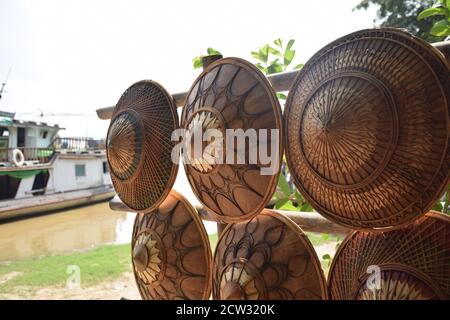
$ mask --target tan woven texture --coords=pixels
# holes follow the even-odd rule
[[[210,64],[196,80],[187,95],[180,125],[188,131],[192,130],[194,120],[201,121],[203,131],[210,128],[220,130],[225,138],[226,129],[280,129],[278,144],[278,148],[274,158],[280,160],[282,155],[282,146],[281,139],[282,123],[281,108],[274,92],[265,76],[252,64],[244,60],[236,58],[225,58]],[[199,159],[194,158],[194,163],[185,163],[186,172],[193,190],[198,198],[209,210],[217,220],[228,223],[243,221],[256,215],[266,206],[276,188],[278,173],[271,175],[261,175],[260,170],[264,165],[259,160],[254,164],[250,163],[248,150],[241,154],[244,164],[216,164],[208,160],[208,153]],[[260,145],[266,146],[270,150],[273,138],[269,132],[268,137]],[[235,140],[232,155],[237,154],[238,145]],[[250,150],[258,155],[257,146],[251,145]]]
[[[278,300],[318,300],[327,298],[327,291],[323,273],[320,264],[313,247],[305,234],[294,222],[282,214],[267,209],[249,221],[229,225],[223,232],[218,242],[214,256],[213,275],[213,299]]]
[[[448,70],[442,55],[427,43],[403,31],[392,29],[374,29],[352,33],[329,44],[313,56],[300,72],[289,93],[284,117],[286,132],[285,138],[287,162],[297,187],[317,211],[333,221],[352,228],[373,230],[381,228],[387,229],[404,225],[416,219],[430,209],[448,184],[450,159],[449,132],[450,83]]]
[[[383,300],[450,299],[450,218],[442,214],[430,212],[407,227],[383,233],[355,232],[347,237],[340,246],[331,266],[328,279],[329,290],[331,299],[376,299]],[[373,272],[379,272],[380,286],[376,287],[377,275]]]
[[[197,212],[183,196],[172,190],[165,200],[155,212],[145,214],[141,213],[137,214],[133,230],[132,247],[132,254],[133,268],[137,286],[143,300],[188,300],[209,299],[211,291],[211,250],[207,233]]]
[[[131,209],[142,212],[149,212],[155,210],[168,194],[175,180],[178,166],[172,162],[171,153],[175,144],[171,140],[172,131],[178,128],[178,118],[175,104],[170,96],[162,86],[152,81],[142,81],[134,84],[124,92],[114,110],[107,137],[107,156],[113,185],[120,199]]]

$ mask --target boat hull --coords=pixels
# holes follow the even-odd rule
[[[17,200],[8,200],[0,202],[0,223],[25,217],[49,213],[75,207],[87,205],[112,199],[116,195],[112,186],[103,186],[101,187],[65,192],[58,193]]]

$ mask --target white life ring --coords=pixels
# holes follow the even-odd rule
[[[23,153],[18,149],[14,149],[12,153],[12,161],[15,165],[15,166],[19,167],[23,166],[25,159]]]

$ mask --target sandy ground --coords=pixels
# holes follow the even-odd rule
[[[94,286],[71,289],[64,287],[48,287],[36,290],[28,287],[17,287],[14,293],[0,293],[0,300],[13,299],[53,300],[113,300],[120,300],[121,298],[132,299],[141,299],[139,295],[132,272],[127,272],[113,282],[105,282]],[[336,244],[334,241],[326,244],[315,247],[317,253],[320,261],[323,255],[328,254],[332,257],[334,256]],[[13,272],[0,278],[0,282],[6,282],[19,274]]]
[[[64,299],[71,300],[84,300],[88,299],[93,300],[118,300],[122,298],[133,299],[141,299],[135,284],[133,274],[130,272],[126,272],[119,278],[111,282],[107,282],[85,288],[77,288],[73,289],[57,287],[49,287],[36,290],[31,290],[27,287],[17,287],[15,293],[0,293],[0,300],[13,299],[58,300]]]

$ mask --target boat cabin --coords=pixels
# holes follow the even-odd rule
[[[106,157],[106,150],[104,140],[98,140],[82,137],[60,137],[58,133],[62,128],[57,125],[53,125],[42,122],[26,121],[16,119],[14,113],[0,111],[0,212],[3,206],[11,205],[3,200],[18,200],[54,194],[68,193],[78,191],[92,190],[98,188],[111,188],[111,184]]]

